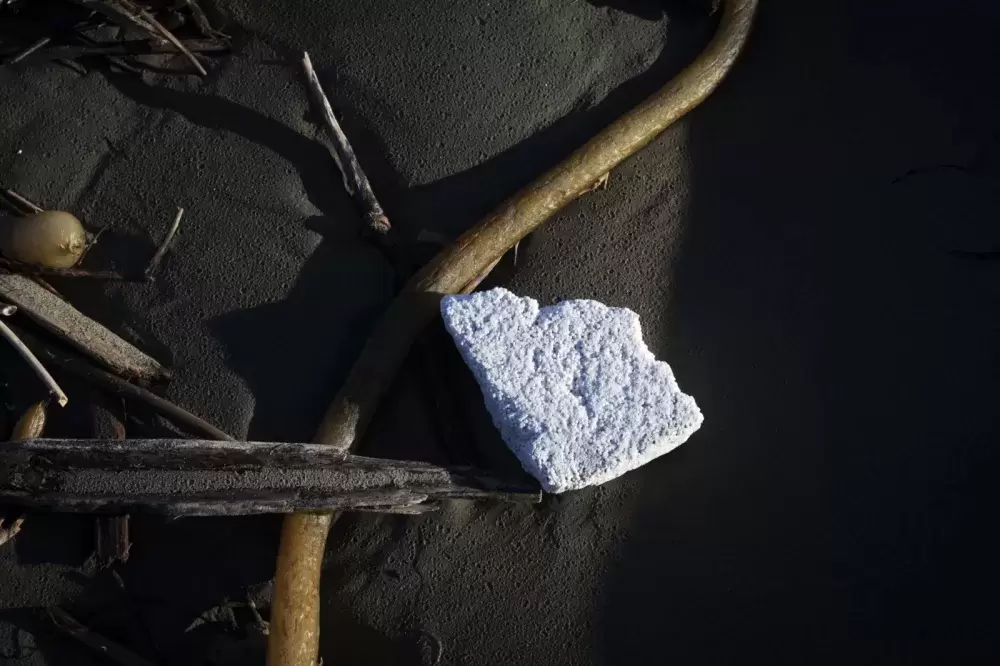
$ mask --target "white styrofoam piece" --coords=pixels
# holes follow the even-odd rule
[[[487,407],[502,436],[527,471],[540,481],[545,491],[558,493],[606,482],[640,466],[682,444],[701,424],[704,417],[692,397],[682,393],[668,364],[657,360],[643,342],[638,314],[623,308],[612,308],[591,300],[573,300],[542,308],[535,301],[499,288],[467,295],[445,297],[440,304],[444,322],[481,387]]]

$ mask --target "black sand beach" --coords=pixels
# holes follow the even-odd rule
[[[541,302],[588,297],[640,313],[646,341],[706,413],[704,427],[680,449],[610,484],[525,506],[455,503],[420,517],[346,515],[332,529],[324,573],[321,652],[326,664],[923,664],[996,662],[997,544],[991,520],[1000,499],[996,378],[1000,353],[1000,152],[996,3],[764,1],[747,51],[718,93],[613,174],[607,188],[582,198],[520,246],[516,267],[504,261],[493,280]],[[697,2],[545,0],[477,2],[253,2],[219,1],[237,39],[233,56],[214,61],[208,78],[75,72],[57,65],[0,69],[0,182],[49,207],[75,211],[91,228],[113,224],[87,262],[141,270],[180,205],[188,211],[177,242],[153,285],[53,281],[77,307],[176,368],[166,395],[238,437],[307,442],[379,313],[400,286],[394,267],[365,239],[309,103],[297,59],[307,49],[392,223],[409,239],[426,230],[452,238],[691,61],[715,27]],[[247,632],[246,608],[235,609],[236,629],[218,606],[251,595],[266,614],[280,519],[134,519],[132,558],[113,575],[94,566],[90,517],[37,516],[0,553],[0,664],[107,664],[51,627],[43,608],[58,603],[90,626],[158,664],[263,664],[262,643]],[[468,373],[439,325],[416,348],[363,444],[365,454],[501,467],[511,465]],[[91,388],[66,380],[72,404],[52,424],[52,436],[89,435]],[[13,412],[25,406],[18,382],[33,381],[6,347],[0,349],[0,382]],[[130,413],[130,435],[164,435],[166,426],[140,411]],[[434,253],[431,246],[406,258],[414,267]]]

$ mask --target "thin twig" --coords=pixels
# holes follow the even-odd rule
[[[207,72],[193,53],[170,31],[165,27],[149,12],[145,9],[140,9],[140,14],[145,20],[151,24],[160,35],[174,45],[192,64],[198,73],[203,77],[207,76]]]
[[[68,397],[33,353],[4,322],[0,319],[0,336],[4,337],[14,348],[18,353],[32,368],[47,387],[51,395],[55,397],[60,406],[65,406],[68,402]]]
[[[30,45],[23,49],[8,60],[6,64],[15,64],[20,62],[40,49],[41,49],[48,45],[51,41],[51,37],[47,36],[40,38]]]
[[[21,195],[11,189],[4,189],[3,194],[8,198],[23,208],[22,214],[30,214],[43,212],[43,209]]]
[[[0,267],[8,270],[13,273],[17,273],[32,276],[44,276],[68,278],[87,278],[101,280],[136,282],[150,281],[144,274],[129,274],[114,270],[94,270],[83,268],[56,268],[27,263],[0,257]]]
[[[359,208],[369,229],[382,238],[392,229],[389,221],[373,192],[367,177],[360,165],[353,149],[335,116],[331,105],[323,90],[308,54],[303,52],[302,64],[310,90],[320,108],[326,126],[333,141],[334,149],[333,155],[342,175],[344,188]]]
[[[184,214],[184,208],[178,208],[176,216],[171,226],[156,252],[150,261],[144,273],[145,280],[152,280],[160,262],[168,250],[179,228],[181,220]]]
[[[122,666],[155,666],[152,662],[140,656],[128,649],[94,632],[57,606],[51,606],[48,610],[52,622],[58,629],[111,660]]]
[[[82,359],[61,351],[57,352],[30,335],[19,329],[19,334],[26,345],[47,362],[118,397],[133,400],[144,404],[189,432],[197,433],[221,441],[233,441],[233,437],[206,421],[175,404],[143,388],[126,381],[119,376],[95,367]]]

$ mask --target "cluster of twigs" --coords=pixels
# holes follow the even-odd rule
[[[214,26],[197,0],[177,0],[153,4],[129,0],[21,0],[0,4],[0,22],[14,19],[23,24],[15,36],[5,38],[0,32],[0,64],[30,64],[48,61],[70,61],[92,57],[100,58],[120,69],[138,73],[136,57],[159,54],[180,54],[198,76],[207,76],[207,71],[202,60],[204,56],[226,52],[229,47],[228,38]]]

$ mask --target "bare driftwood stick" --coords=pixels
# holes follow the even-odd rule
[[[171,43],[158,43],[147,41],[131,40],[126,42],[112,43],[95,42],[77,46],[61,46],[51,47],[23,59],[31,63],[63,59],[70,59],[87,56],[115,56],[148,55],[179,53],[178,47]],[[232,48],[227,44],[219,40],[209,39],[199,39],[195,40],[181,40],[183,45],[192,53],[218,54],[228,52]]]
[[[600,180],[606,174],[707,98],[719,86],[746,44],[758,0],[724,0],[716,36],[694,62],[654,94],[608,126],[570,156],[495,209],[415,275],[379,321],[345,383],[324,418],[314,441],[348,450],[355,445],[419,332],[437,316],[441,295],[460,292],[511,247]],[[273,595],[272,624],[268,650],[268,666],[314,666],[318,656],[320,559],[313,555],[317,549],[321,553],[332,517],[294,515],[285,517]]]
[[[174,239],[179,228],[184,212],[184,208],[178,208],[177,213],[172,224],[163,240],[150,261],[144,273],[145,279],[152,280],[159,265]]]
[[[51,37],[46,36],[41,38],[40,38],[10,58],[5,64],[15,64],[20,62],[40,49],[41,49],[48,45],[51,41]]]
[[[63,341],[124,377],[150,381],[168,377],[170,373],[158,362],[98,323],[85,316],[65,301],[53,295],[25,276],[0,272],[0,297],[18,306],[20,313],[27,316]]]
[[[65,406],[68,402],[68,397],[44,366],[31,351],[11,329],[0,319],[0,336],[4,337],[14,348],[17,352],[32,368],[48,389],[50,394],[55,398],[60,406]]]
[[[11,189],[4,189],[3,193],[7,199],[14,203],[21,214],[30,214],[42,212],[43,209]]]
[[[331,105],[323,90],[308,54],[304,52],[302,62],[308,85],[321,112],[326,126],[334,145],[334,157],[343,179],[344,188],[358,206],[368,228],[382,238],[392,229],[389,221],[373,192],[367,177],[361,168],[353,149],[335,116]]]
[[[94,519],[96,560],[99,567],[107,568],[117,563],[127,563],[132,545],[130,534],[130,516],[126,514],[115,516],[100,516]],[[94,437],[123,441],[126,437],[125,427],[116,410],[112,410],[103,396],[97,396],[91,407]]]
[[[114,513],[141,511],[190,516],[281,513],[363,507],[411,506],[432,499],[490,499],[519,502],[538,502],[541,496],[536,483],[495,479],[480,470],[353,456],[324,445],[172,439],[142,440],[85,440],[35,439],[16,443],[0,444],[0,503],[27,508],[42,508],[65,512]]]
[[[44,345],[33,337],[19,330],[20,335],[25,344],[46,362],[58,367],[116,396],[145,404],[183,429],[220,441],[233,441],[232,437],[218,428],[175,404],[143,388],[130,383],[118,376],[93,366],[84,360],[56,350]]]
[[[207,76],[207,72],[194,54],[170,31],[161,24],[151,13],[144,9],[140,9],[141,16],[151,25],[154,27],[155,31],[172,44],[191,62],[197,72],[203,77]]]
[[[54,606],[48,608],[50,617],[56,627],[64,633],[76,639],[88,647],[101,654],[106,658],[122,666],[155,666],[152,662],[88,629],[65,611],[58,607]]]
[[[0,256],[0,267],[11,272],[36,277],[42,276],[72,278],[86,278],[100,280],[135,282],[145,282],[149,280],[145,275],[126,274],[116,270],[94,270],[83,268],[55,268],[36,265],[13,260]]]

